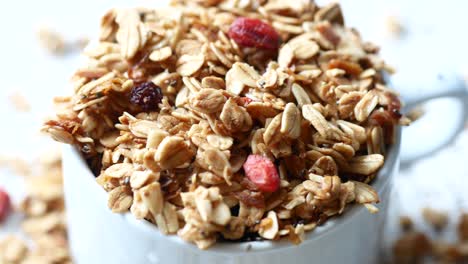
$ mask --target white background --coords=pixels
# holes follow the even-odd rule
[[[70,88],[67,83],[69,78],[78,64],[78,57],[74,55],[59,57],[50,56],[38,46],[35,32],[42,25],[48,25],[60,32],[69,39],[85,36],[93,37],[97,34],[100,16],[108,9],[115,6],[133,6],[142,3],[148,6],[156,6],[165,1],[67,0],[20,0],[10,1],[2,0],[0,4],[0,111],[2,120],[0,136],[1,140],[0,155],[18,155],[26,159],[31,159],[46,148],[52,148],[54,144],[40,136],[38,131],[44,116],[50,113],[52,96],[70,94]],[[371,40],[382,46],[382,55],[401,72],[411,72],[415,78],[425,78],[423,69],[429,65],[444,68],[456,69],[460,72],[468,73],[468,14],[468,1],[456,0],[437,1],[433,0],[341,0],[348,25],[358,28],[366,40]],[[427,205],[448,210],[455,214],[462,207],[467,205],[468,175],[468,135],[463,135],[456,143],[437,155],[419,163],[402,173],[396,180],[396,188],[400,193],[393,198],[400,203],[399,207],[404,213],[418,215],[419,207]],[[437,129],[439,116],[450,120],[450,103],[433,104],[429,111],[429,116],[433,115],[432,124],[420,137],[421,142],[434,140],[432,134]],[[21,197],[22,189],[21,179],[15,177],[5,170],[0,170],[0,186],[5,186],[13,195],[16,202]],[[31,102],[32,109],[31,113],[16,113],[6,98],[14,91],[20,91]],[[398,17],[408,32],[402,39],[391,39],[386,32],[385,21],[388,15]],[[0,227],[0,234],[6,230],[15,229],[18,218],[16,217],[7,222],[7,227]]]

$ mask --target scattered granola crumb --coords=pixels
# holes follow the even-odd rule
[[[407,217],[400,217],[400,224],[405,232],[398,240],[394,242],[393,249],[393,263],[397,264],[404,263],[422,263],[429,259],[434,260],[438,263],[468,263],[468,214],[465,213],[460,216],[458,227],[459,240],[456,242],[449,242],[438,239],[431,240],[424,233],[415,231],[403,227],[408,225],[412,220]],[[422,214],[427,223],[434,227],[437,231],[442,229],[448,224],[448,217],[446,213],[429,208],[424,208]]]
[[[406,32],[406,30],[401,20],[401,19],[396,16],[392,15],[390,15],[385,17],[385,24],[386,32],[390,37],[398,39],[402,37]]]
[[[72,43],[73,46],[76,47],[77,50],[80,51],[84,50],[87,45],[89,44],[90,40],[87,36],[80,36],[74,41]]]
[[[406,114],[406,117],[413,122],[421,118],[425,113],[425,112],[422,106],[418,106],[413,109]]]
[[[26,176],[24,177],[30,176],[31,172],[29,163],[25,160],[19,157],[15,157],[0,155],[0,166],[1,168],[5,168],[10,170],[15,174],[21,176]]]
[[[468,255],[465,251],[464,253],[463,245],[459,244],[449,243],[441,240],[437,240],[432,242],[432,254],[435,259],[441,263],[454,263],[452,264],[461,263],[466,263]]]
[[[29,112],[31,108],[30,104],[26,98],[21,92],[17,91],[12,93],[8,97],[11,104],[17,111],[22,112]]]
[[[400,221],[400,225],[401,229],[405,232],[411,231],[412,230],[414,226],[413,222],[410,217],[406,216],[401,216],[399,220]]]
[[[25,257],[27,252],[27,248],[25,242],[19,238],[15,236],[10,235],[5,238],[1,241],[0,242],[0,259],[1,263],[18,263],[22,261]]]
[[[37,32],[37,38],[40,46],[50,54],[57,56],[62,56],[69,53],[82,51],[89,43],[89,38],[85,36],[81,36],[73,40],[68,40],[64,38],[64,36],[52,28],[47,26],[41,26]]]
[[[61,55],[65,54],[66,50],[66,44],[64,39],[62,35],[56,31],[51,28],[46,26],[41,26],[43,27],[40,27],[37,33],[37,37],[40,45],[44,49],[51,54],[56,55]]]
[[[420,232],[408,232],[395,242],[393,249],[394,259],[394,263],[405,264],[419,263],[423,258],[431,252],[431,243],[427,236]]]
[[[427,208],[423,208],[422,213],[422,215],[425,221],[432,226],[435,230],[440,231],[444,229],[447,226],[448,222],[448,216],[446,212],[439,211],[431,208],[425,207]]]
[[[64,205],[62,186],[62,179],[61,160],[60,155],[49,153],[40,159],[36,163],[40,165],[37,175],[25,178],[26,182],[27,195],[17,208],[17,210],[25,215],[21,226],[22,232],[28,236],[28,243],[24,240],[12,235],[7,236],[0,241],[0,263],[53,263],[62,264],[71,263],[71,258],[69,253],[66,228],[65,224]],[[0,192],[0,215],[2,207],[2,192]]]

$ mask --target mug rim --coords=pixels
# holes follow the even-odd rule
[[[133,227],[148,236],[154,237],[154,239],[163,239],[197,252],[201,254],[206,253],[220,255],[230,255],[256,253],[302,246],[306,245],[319,239],[337,228],[344,223],[349,221],[364,210],[368,211],[364,206],[356,204],[352,204],[341,214],[334,216],[329,219],[322,225],[318,226],[313,230],[306,232],[304,241],[299,245],[295,245],[283,238],[276,241],[265,240],[259,241],[233,242],[225,241],[216,243],[207,250],[201,250],[193,244],[185,241],[177,235],[165,235],[160,232],[157,226],[143,219],[136,219],[130,211],[122,214],[114,214],[115,217],[121,217]],[[401,139],[402,127],[396,127],[395,132],[395,140],[394,144],[390,146],[385,157],[385,162],[383,166],[379,171],[372,184],[380,196],[389,182],[392,174],[398,163],[401,144]],[[77,149],[69,145],[65,145],[64,151],[70,151],[86,169],[87,173],[96,185],[95,177],[88,165]],[[107,193],[104,189],[99,188],[100,192],[103,197],[107,197]]]

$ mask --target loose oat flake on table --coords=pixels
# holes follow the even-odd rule
[[[176,234],[203,249],[210,247],[217,241],[245,241],[253,238],[275,240],[286,237],[296,244],[304,240],[304,232],[310,231],[331,217],[342,213],[347,205],[353,203],[363,204],[372,212],[377,212],[378,195],[370,184],[383,164],[387,147],[392,144],[395,127],[407,120],[399,114],[400,102],[396,93],[385,85],[382,74],[389,69],[378,55],[376,45],[362,41],[356,30],[345,27],[340,7],[336,3],[321,8],[311,1],[254,0],[248,1],[187,1],[179,0],[164,8],[111,9],[102,19],[100,41],[84,50],[89,62],[77,70],[73,78],[74,95],[55,99],[60,108],[56,118],[45,123],[43,130],[59,141],[77,146],[97,177],[97,181],[109,194],[108,205],[113,212],[132,212],[136,218],[153,222],[163,234]]]

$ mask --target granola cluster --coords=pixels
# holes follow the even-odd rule
[[[43,128],[56,140],[79,147],[97,177],[97,181],[109,194],[108,207],[117,214],[131,211],[136,218],[151,221],[165,234],[175,234],[205,250],[219,240],[244,241],[251,239],[275,240],[285,237],[298,244],[304,239],[304,233],[313,229],[331,217],[342,213],[349,203],[363,204],[372,212],[377,212],[378,194],[369,184],[383,164],[386,147],[392,143],[395,126],[404,121],[399,112],[400,102],[396,94],[385,85],[382,74],[390,70],[377,54],[378,47],[363,41],[355,30],[346,27],[338,3],[319,8],[313,1],[263,0],[238,1],[234,0],[177,0],[166,8],[112,9],[102,18],[100,41],[83,52],[88,58],[88,64],[77,70],[73,78],[74,92],[72,96],[57,98],[56,102],[60,107],[56,118],[47,122]]]
[[[49,152],[45,155],[43,155],[41,160],[34,165],[39,165],[39,170],[35,173],[27,174],[23,174],[26,187],[26,196],[19,206],[15,210],[23,215],[21,226],[21,232],[25,237],[14,234],[7,235],[0,240],[0,263],[11,264],[15,264],[19,263],[26,264],[48,263],[67,264],[72,263],[70,253],[68,247],[68,243],[65,219],[60,152]],[[34,164],[23,164],[29,169]]]

